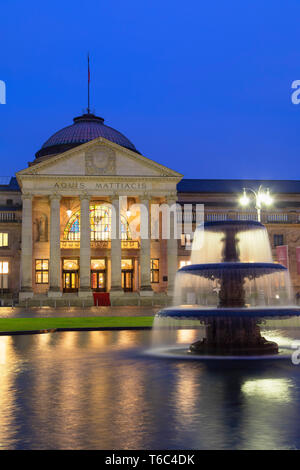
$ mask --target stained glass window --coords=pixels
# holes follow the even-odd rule
[[[110,240],[111,238],[111,207],[105,204],[95,204],[90,206],[90,214],[91,236],[91,241]],[[80,210],[71,216],[64,230],[64,240],[80,240]],[[129,225],[125,216],[121,214],[121,240],[131,240]]]
[[[80,211],[75,212],[77,213],[72,214],[65,228],[64,233],[64,239],[72,241],[76,240],[80,240]]]
[[[72,270],[70,271],[78,270],[79,268],[79,260],[77,259],[64,259],[63,262],[63,270]]]
[[[91,237],[91,241],[98,240],[109,240],[111,237],[111,207],[104,205],[91,205],[90,208]]]

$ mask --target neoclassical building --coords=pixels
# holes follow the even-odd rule
[[[16,223],[7,231],[9,254],[14,258],[6,261],[7,279],[3,289],[19,290],[19,301],[54,301],[59,304],[63,303],[88,305],[94,302],[93,292],[109,292],[111,303],[144,303],[155,294],[160,295],[173,289],[174,277],[177,267],[177,240],[173,237],[163,240],[140,236],[139,232],[149,230],[150,221],[146,220],[143,228],[138,206],[146,208],[150,217],[152,203],[174,205],[177,198],[177,185],[182,175],[143,156],[127,138],[117,131],[105,125],[104,120],[89,113],[74,119],[74,124],[59,131],[51,137],[36,154],[35,160],[16,174],[18,185],[6,187],[7,193],[14,194],[11,210],[18,204],[22,205],[22,213],[16,210],[14,216],[20,222],[20,226]],[[13,243],[12,238],[17,242],[17,237],[21,237],[21,253]],[[126,202],[126,207],[122,207],[121,200]],[[12,265],[16,271],[12,278]],[[1,193],[4,198],[5,192],[3,186]]]
[[[176,270],[189,262],[192,233],[196,226],[196,206],[203,203],[205,220],[256,219],[255,210],[241,208],[237,201],[244,187],[257,187],[261,184],[269,188],[274,197],[274,207],[262,213],[262,220],[267,226],[275,260],[277,255],[276,246],[286,246],[290,271],[295,289],[300,290],[300,229],[300,181],[184,180],[181,174],[143,156],[125,136],[104,124],[104,120],[91,114],[85,114],[74,119],[73,124],[58,131],[46,141],[32,162],[8,181],[0,181],[0,267],[0,292],[2,301],[8,302],[13,297],[21,303],[37,305],[87,305],[111,303],[116,304],[165,304],[170,302]],[[174,235],[175,217],[171,209],[169,235],[165,238],[161,232],[165,214],[159,211],[156,222],[158,229],[155,237],[150,233],[153,222],[153,205],[173,208],[176,203],[182,206],[188,204],[191,232]]]

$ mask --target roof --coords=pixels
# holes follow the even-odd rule
[[[269,188],[271,193],[300,194],[300,180],[266,180],[220,179],[182,179],[177,186],[178,193],[240,193],[245,188],[258,189],[261,184],[265,188]]]
[[[20,192],[20,188],[17,181],[16,177],[13,177],[4,176],[0,177],[0,191],[6,192],[9,191]]]
[[[131,141],[118,131],[104,124],[104,119],[89,113],[75,118],[73,119],[74,123],[72,125],[65,127],[54,134],[45,142],[40,150],[36,154],[36,158],[62,153],[77,146],[100,137],[104,138],[123,147],[133,151],[139,153]]]

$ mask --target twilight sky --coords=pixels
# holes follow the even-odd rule
[[[86,106],[87,75],[86,62],[87,50],[91,56],[91,107],[109,125],[124,133],[145,156],[176,170],[191,178],[247,178],[300,179],[300,106],[291,103],[291,83],[300,78],[300,0],[188,0],[184,2],[177,0],[64,0],[45,2],[30,0],[10,0],[1,3],[0,52],[0,80],[7,82],[7,105],[0,105],[0,141],[1,175],[11,175],[25,167],[46,139],[57,130],[71,124],[74,116],[80,115]]]

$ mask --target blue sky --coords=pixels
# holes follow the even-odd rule
[[[122,0],[56,1],[10,0],[1,3],[0,54],[0,78],[7,84],[7,105],[0,105],[0,141],[1,175],[10,175],[26,166],[46,139],[57,130],[72,123],[72,118],[81,114],[86,106],[86,57],[89,50],[91,57],[91,102],[96,114],[105,118],[106,123],[124,133],[144,155],[176,170],[191,178],[249,178],[300,179],[300,107],[291,103],[291,83],[300,77],[300,0],[218,0],[214,1],[188,0],[184,2],[176,0]]]

